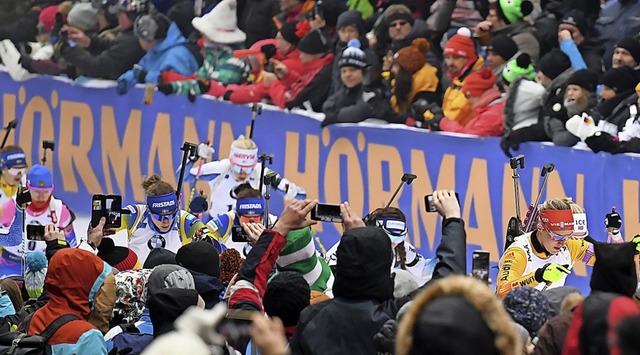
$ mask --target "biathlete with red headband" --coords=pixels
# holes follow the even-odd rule
[[[498,297],[503,298],[514,288],[524,286],[533,287],[540,290],[559,287],[563,286],[574,264],[580,261],[592,266],[595,262],[595,258],[592,244],[583,239],[571,238],[574,233],[574,216],[568,199],[552,199],[539,206],[539,214],[536,230],[517,237],[514,242],[504,253],[500,261],[497,288]]]

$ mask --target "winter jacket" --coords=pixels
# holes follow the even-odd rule
[[[38,33],[37,25],[39,21],[38,18],[41,10],[32,10],[22,16],[12,23],[0,26],[0,40],[8,39],[17,44],[18,43],[34,42]]]
[[[66,62],[76,67],[76,75],[81,76],[85,76],[103,79],[114,80],[138,63],[145,54],[131,28],[127,30],[120,32],[119,36],[113,41],[94,36],[91,40],[91,45],[86,49],[78,47],[68,47],[62,52],[62,56]]]
[[[209,275],[194,271],[190,270],[195,282],[195,287],[199,294],[205,302],[205,308],[210,309],[214,307],[220,300],[220,295],[225,291],[225,287],[219,279],[215,277]]]
[[[459,77],[453,80],[453,82],[446,90],[443,98],[442,109],[446,119],[457,121],[460,125],[464,126],[475,117],[476,113],[474,112],[465,95],[462,91],[462,87],[464,82],[464,78],[474,71],[478,71],[484,67],[484,58],[478,57],[477,61],[463,74]]]
[[[248,103],[259,102],[263,99],[268,97],[268,89],[262,81],[262,74],[257,78],[256,83],[244,85],[231,85],[225,86],[216,82],[211,82],[211,86],[207,94],[217,97],[222,97],[236,104],[244,104]],[[292,71],[299,75],[305,74],[305,67],[299,58],[299,50],[295,48],[284,55],[278,52],[275,58],[287,66],[288,70]]]
[[[561,355],[564,342],[567,331],[571,323],[573,316],[573,312],[565,312],[550,319],[542,326],[538,332],[538,341],[534,350],[533,355]]]
[[[593,38],[587,38],[577,46],[588,68],[596,73],[600,76],[604,71],[603,57],[604,51],[604,46],[602,42],[597,39]]]
[[[621,93],[610,99],[615,106],[613,108],[610,113],[607,113],[603,106],[609,106],[610,104],[605,101],[599,104],[595,109],[590,112],[590,116],[593,118],[599,129],[613,136],[617,136],[619,132],[622,132],[629,118],[634,116],[637,112],[637,106],[638,96],[633,90],[625,93]]]
[[[378,90],[360,85],[354,88],[348,89],[344,87],[332,95],[324,102],[322,111],[325,113],[325,119],[320,126],[324,127],[331,124],[342,123],[355,123],[363,121],[369,118],[387,119],[396,115],[392,111],[386,98],[383,94],[381,89]],[[366,102],[363,94],[370,97]]]
[[[395,319],[400,308],[414,297],[419,291],[415,292],[402,298],[381,300],[376,295],[351,297],[337,297],[331,300],[309,306],[301,314],[291,345],[292,354],[378,354],[372,339],[386,321],[390,319]],[[439,260],[434,270],[433,280],[456,274],[464,274],[466,270],[466,237],[463,220],[455,218],[443,220],[442,241],[435,252]],[[374,285],[386,282],[386,280],[369,280],[365,279],[360,281],[365,284],[367,290],[376,289]],[[355,294],[368,292],[363,289],[349,291]],[[362,270],[363,276],[367,275],[366,270]],[[337,289],[334,283],[334,295]]]
[[[130,69],[118,78],[118,82],[124,82],[127,88],[132,88],[137,82],[158,84],[161,73],[165,71],[172,71],[182,75],[188,76],[195,72],[199,66],[197,60],[187,47],[187,41],[181,33],[176,24],[172,22],[167,33],[167,37],[153,48],[147,52],[137,64],[146,72],[143,78],[137,78],[139,72],[136,68]]]
[[[110,266],[92,253],[82,250],[67,248],[59,251],[51,258],[45,280],[45,287],[51,298],[47,304],[35,312],[29,323],[28,330],[29,335],[40,333],[54,320],[61,315],[68,314],[76,315],[79,319],[65,324],[48,342],[52,354],[56,355],[73,354],[107,354],[102,334],[96,327],[88,322],[91,314],[96,296],[105,283],[115,283]]]
[[[540,45],[537,38],[535,27],[524,21],[519,21],[498,30],[493,30],[490,32],[492,37],[503,34],[512,38],[517,45],[519,51],[530,55],[532,61],[535,66],[540,57]]]
[[[272,20],[278,30],[282,27],[282,25],[288,22],[295,21],[304,21],[306,18],[306,14],[313,10],[315,6],[315,0],[305,0],[303,3],[297,6],[288,12],[287,13],[281,12],[274,16],[273,16]]]
[[[428,102],[434,102],[440,105],[441,89],[440,82],[436,68],[425,62],[425,65],[412,75],[412,87],[406,102],[399,104],[396,95],[391,95],[390,102],[391,106],[396,113],[401,114],[415,101],[421,98],[427,99]],[[395,84],[393,81],[391,85],[393,88]]]
[[[563,104],[564,100],[564,94],[566,87],[562,88],[562,96],[555,96],[556,101],[551,109],[554,112],[548,111],[548,114],[543,117],[543,124],[547,135],[556,146],[572,146],[579,142],[580,139],[567,130],[565,126],[567,120],[575,114],[579,114],[592,108],[596,105],[597,98],[596,98],[595,93],[588,93],[588,103],[587,110],[580,112],[569,114]]]
[[[280,12],[279,3],[275,0],[239,0],[237,13],[239,14],[238,27],[245,32],[247,37],[245,43],[247,47],[262,39],[271,38],[275,37],[277,30],[272,18]]]
[[[611,68],[613,52],[618,41],[623,38],[637,35],[640,31],[640,0],[623,1],[623,3],[617,0],[611,0],[606,2],[605,6],[601,10],[600,15],[595,24],[595,29],[599,35],[599,39],[603,42],[605,48],[603,58],[607,69]]]
[[[302,76],[294,72],[288,72],[288,75],[278,80],[271,83],[268,88],[269,96],[274,104],[282,108],[290,109],[296,107],[302,107],[305,101],[310,101],[312,109],[317,112],[321,111],[322,105],[326,98],[330,89],[331,81],[331,64],[334,58],[333,54],[327,54],[327,56],[305,64],[307,70]]]
[[[501,136],[503,129],[503,110],[504,100],[498,88],[494,86],[492,89],[486,91],[480,96],[479,101],[475,104],[473,108],[476,113],[476,117],[471,120],[464,127],[457,122],[445,119],[441,121],[439,128],[443,131],[462,133],[483,136]]]
[[[505,134],[509,134],[513,130],[515,130],[538,123],[538,117],[541,107],[541,100],[545,90],[543,86],[533,81],[523,78],[519,78],[510,84],[508,94],[504,106],[504,128]]]
[[[0,60],[7,69],[11,78],[15,81],[24,81],[35,77],[35,73],[49,74],[49,73],[40,71],[36,65],[35,69],[30,63],[40,61],[45,62],[49,62],[54,53],[52,45],[48,43],[44,45],[40,45],[39,43],[33,43],[31,47],[35,49],[30,56],[22,56],[11,40],[6,39],[0,42]],[[51,73],[55,75],[59,73],[59,72]]]
[[[586,63],[580,50],[573,40],[568,39],[562,41],[559,46],[562,52],[568,56],[570,60],[572,69],[576,71],[588,68]],[[601,67],[598,72],[596,73],[601,73],[602,69]]]

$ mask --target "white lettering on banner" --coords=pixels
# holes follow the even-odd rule
[[[152,204],[152,208],[160,208],[173,206],[175,205],[175,201],[173,200],[169,201],[154,203]]]
[[[262,207],[262,205],[260,204],[242,204],[237,208],[242,209],[261,209]]]

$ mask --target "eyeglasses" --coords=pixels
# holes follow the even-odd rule
[[[406,21],[397,21],[389,24],[389,27],[392,28],[399,26],[401,27],[406,25],[409,23]]]
[[[175,212],[168,214],[157,214],[150,212],[151,217],[155,220],[161,222],[167,221],[171,222],[175,219],[177,212],[176,210]]]
[[[252,167],[242,167],[234,165],[233,167],[232,165],[232,171],[238,174],[243,173],[249,174],[255,169]]]

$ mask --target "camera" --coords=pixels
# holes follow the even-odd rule
[[[311,211],[311,219],[319,221],[337,223],[342,223],[343,221],[341,214],[340,205],[322,204],[317,204]]]

